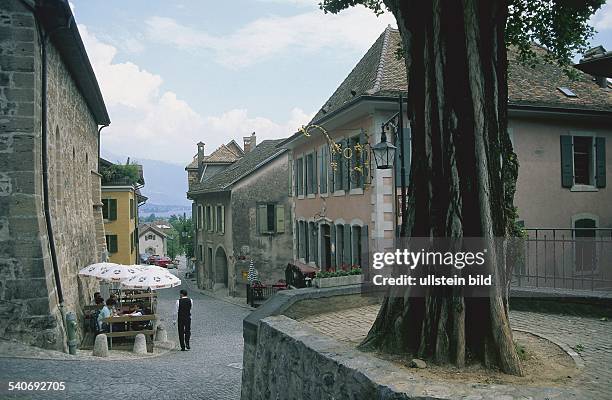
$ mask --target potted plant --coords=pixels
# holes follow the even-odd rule
[[[360,284],[362,280],[360,266],[343,264],[337,268],[333,268],[328,267],[325,271],[321,271],[316,274],[314,281],[314,286],[320,288],[342,286]]]

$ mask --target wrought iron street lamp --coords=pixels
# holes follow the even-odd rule
[[[392,168],[395,157],[396,146],[389,143],[387,141],[385,130],[385,126],[383,123],[382,127],[381,142],[371,147],[373,151],[377,169],[388,169]]]

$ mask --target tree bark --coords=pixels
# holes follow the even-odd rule
[[[518,166],[507,131],[507,65],[504,35],[508,4],[506,0],[384,0],[396,18],[401,35],[408,78],[408,113],[412,129],[412,155],[411,178],[408,190],[408,209],[403,221],[410,237],[444,237],[449,238],[482,237],[486,240],[507,236],[514,219],[513,198]],[[375,322],[362,346],[394,351],[400,348],[409,353],[440,363],[452,363],[462,367],[470,360],[479,360],[489,367],[497,367],[509,374],[522,375],[521,366],[515,349],[509,324],[505,291],[492,290],[489,297],[465,297],[459,288],[434,287],[423,297],[411,296],[409,288],[398,294],[397,289],[386,298]],[[488,256],[494,261],[491,271],[498,288],[504,286],[508,275],[504,248],[491,248]]]

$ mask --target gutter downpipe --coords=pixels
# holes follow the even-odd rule
[[[98,129],[98,136],[97,140],[98,150],[98,161],[97,172],[100,173],[100,169],[101,149],[101,130],[109,126],[109,124],[105,124],[107,125],[101,125]]]
[[[52,224],[49,197],[49,168],[48,145],[48,100],[47,102],[48,70],[47,45],[51,35],[61,29],[69,29],[73,21],[73,17],[71,16],[66,26],[60,26],[53,29],[47,33],[45,33],[38,22],[35,9],[29,7],[32,11],[37,24],[38,32],[41,43],[41,117],[42,147],[41,154],[43,170],[43,200],[45,221],[56,288],[58,299],[58,305],[64,326],[64,330],[68,333],[64,304],[64,299],[62,287],[54,235]]]

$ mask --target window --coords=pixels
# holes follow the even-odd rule
[[[317,242],[318,234],[315,223],[310,221],[308,224],[308,242],[309,246],[308,249],[306,262],[313,262],[318,263],[318,247],[317,249],[318,240]]]
[[[151,234],[147,234],[145,237],[145,240],[155,240],[155,235]]]
[[[205,214],[205,218],[206,230],[210,232],[211,232],[213,228],[212,223],[212,213],[211,206],[206,206],[205,209],[206,210]]]
[[[562,187],[571,188],[577,185],[586,186],[593,186],[598,188],[602,188],[606,186],[605,143],[605,138],[582,135],[566,136],[561,136],[561,165]]]
[[[199,230],[201,230],[204,228],[203,221],[203,207],[202,205],[198,205],[197,212],[197,222],[196,222],[198,231]]]
[[[336,262],[336,266],[340,266],[343,264],[344,244],[344,225],[335,225],[335,250]]]
[[[135,204],[134,199],[130,199],[129,203],[130,211],[130,219],[134,219],[135,217]]]
[[[574,184],[591,185],[594,183],[592,181],[593,175],[592,171],[593,159],[592,149],[593,150],[592,138],[588,137],[574,136],[574,150],[573,154],[574,168]]]
[[[296,181],[297,195],[304,195],[304,162],[303,158],[299,158],[297,161],[297,177]]]
[[[344,173],[346,168],[345,163],[345,159],[342,154],[345,147],[344,140],[343,141],[336,143],[341,146],[340,151],[333,154],[334,165],[333,178],[333,191],[339,191],[344,189]]]
[[[311,153],[306,156],[306,174],[305,178],[306,184],[306,194],[313,194],[317,193],[317,185],[316,162],[316,153]]]
[[[218,205],[216,208],[216,231],[223,234],[225,231],[224,210],[224,206]]]
[[[279,234],[285,232],[285,214],[284,205],[280,205],[275,203],[264,203],[260,204],[257,204],[257,230],[259,234]]]
[[[117,253],[118,251],[118,246],[117,235],[106,235],[105,238],[106,236],[107,249],[109,253]]]
[[[575,268],[576,272],[594,272],[596,268],[596,235],[597,221],[591,218],[582,218],[574,220],[575,256]]]
[[[102,199],[103,207],[102,209],[103,213],[103,218],[109,220],[113,221],[117,219],[117,200],[115,199]]]
[[[132,253],[134,252],[135,244],[134,237],[134,233],[133,231],[130,235],[130,252]]]

